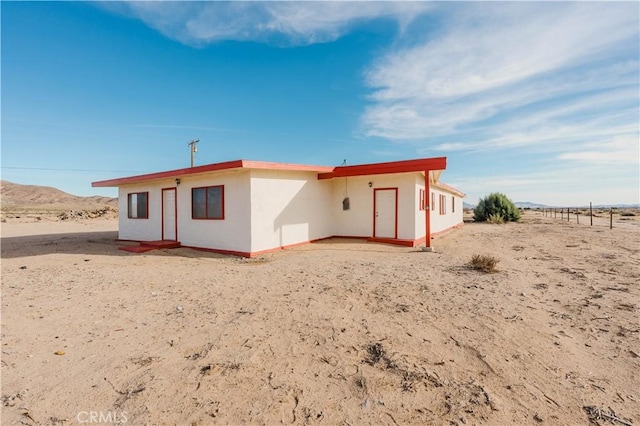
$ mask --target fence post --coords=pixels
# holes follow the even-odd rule
[[[612,229],[613,225],[613,209],[611,206],[610,213],[610,229]]]
[[[576,211],[577,224],[579,224],[579,211]]]
[[[569,223],[570,219],[570,210],[571,209],[567,208],[567,220]]]
[[[592,202],[590,202],[590,226],[593,226],[593,217]]]
[[[557,209],[554,208],[554,219],[557,218]]]

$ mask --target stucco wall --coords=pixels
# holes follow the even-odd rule
[[[435,192],[435,199],[436,203],[435,208],[430,210],[431,218],[431,233],[434,234],[463,223],[463,200],[461,197],[435,187],[431,187],[431,192]],[[440,195],[445,195],[446,213],[442,215],[440,213]],[[452,197],[455,197],[455,211],[452,211]]]
[[[360,176],[347,178],[347,191],[350,201],[350,209],[345,212],[342,208],[342,201],[345,196],[345,178],[333,179],[333,193],[331,205],[334,224],[334,236],[373,237],[373,205],[374,189],[379,188],[398,188],[398,238],[412,240],[417,238],[415,227],[417,208],[415,197],[415,173],[407,173],[405,174]],[[372,187],[368,186],[371,181]]]
[[[420,210],[420,192],[425,189],[425,179],[424,174],[415,174],[415,184],[414,188],[415,198],[415,209],[416,213],[414,217],[415,227],[416,239],[424,238],[426,234],[426,215],[424,210]],[[425,194],[427,204],[430,204],[430,194]]]
[[[398,239],[417,240],[425,236],[425,212],[420,209],[420,190],[424,188],[424,176],[420,173],[412,173],[348,177],[345,189],[345,178],[318,181],[317,173],[270,170],[235,170],[182,177],[176,192],[177,202],[178,241],[186,246],[243,252],[257,252],[333,236],[373,237],[373,217],[374,189],[385,188],[398,188]],[[134,240],[158,240],[162,238],[162,188],[176,187],[175,179],[166,179],[143,184],[126,185],[119,188],[119,238]],[[205,220],[191,219],[191,188],[224,184],[224,220]],[[462,223],[463,219],[462,198],[455,196],[456,209],[452,211],[452,194],[433,186],[431,190],[435,195],[435,209],[430,209],[432,234]],[[149,219],[128,219],[127,214],[127,193],[148,192],[149,206]],[[446,195],[447,210],[445,215],[439,215],[440,194]],[[350,200],[350,209],[345,211],[341,206],[346,191]],[[427,194],[429,204],[431,195]]]
[[[250,246],[249,179],[249,171],[232,171],[225,173],[214,173],[183,177],[176,190],[178,231],[177,238],[184,246],[247,252]],[[162,188],[176,187],[175,179],[165,179],[142,184],[126,185],[119,188],[119,238],[144,241],[160,240],[162,236]],[[225,218],[221,220],[204,220],[192,219],[191,204],[191,189],[195,187],[211,186],[224,185],[224,202]],[[127,219],[127,193],[149,192],[149,219]]]
[[[161,187],[146,183],[147,184],[138,184],[119,187],[119,194],[118,198],[119,208],[119,227],[118,238],[124,240],[139,240],[152,241],[161,239]],[[148,192],[148,219],[128,219],[128,194],[140,192]]]
[[[318,181],[316,172],[299,172],[268,170],[251,170],[250,174],[251,188],[251,251],[255,252],[309,241],[332,236],[332,225],[330,207],[332,186],[331,181]]]
[[[435,193],[435,204],[432,210],[431,201],[431,194],[426,194],[430,217],[431,233],[434,234],[463,223],[463,198],[435,187],[431,186],[431,193]],[[420,196],[420,191],[425,189],[424,180],[424,175],[420,175],[416,177],[416,187],[415,191],[416,197],[416,209],[418,213],[415,218],[416,239],[425,237],[425,211],[419,210]],[[440,215],[440,195],[445,195],[446,199],[446,214]],[[452,197],[455,197],[455,211],[452,211]]]
[[[178,209],[178,240],[185,246],[244,252],[249,251],[251,241],[250,228],[250,185],[249,171],[244,170],[183,177],[177,191]],[[191,204],[191,188],[224,185],[224,220],[192,219]]]

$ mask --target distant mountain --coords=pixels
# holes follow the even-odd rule
[[[575,207],[573,208],[588,208],[589,204],[577,206],[551,206],[543,204],[526,201],[525,202],[519,201],[518,202],[514,202],[515,206],[519,208],[537,209],[548,208]],[[617,204],[611,205],[599,204],[597,205],[593,205],[593,209],[608,209],[612,207],[618,209],[625,209],[640,208],[640,204]],[[476,205],[464,202],[463,203],[463,209],[474,209]]]
[[[514,203],[516,207],[523,208],[529,208],[533,209],[542,208],[548,208],[549,206],[542,204],[530,202],[526,201],[528,202],[516,202]]]
[[[35,209],[54,210],[93,209],[106,206],[117,208],[117,198],[97,196],[83,197],[73,195],[52,187],[32,185],[25,185],[14,183],[7,181],[0,181],[0,197],[3,210]]]
[[[463,202],[463,209],[473,209],[477,206],[475,204],[471,204],[466,202]]]
[[[640,208],[640,204],[620,204],[608,205],[604,205],[600,204],[602,205],[593,205],[593,208],[604,209],[613,207],[614,208],[619,209]],[[583,207],[590,207],[587,205],[585,206],[580,206]]]
[[[515,202],[516,207],[523,208],[537,209],[546,208],[558,208],[565,207],[584,208],[588,208],[589,204],[576,206],[575,205],[551,206],[537,203],[529,202]],[[634,208],[640,208],[640,204],[618,204],[610,205],[600,204],[598,205],[593,205],[593,209],[607,209],[612,207],[617,209]]]

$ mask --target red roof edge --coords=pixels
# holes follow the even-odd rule
[[[359,176],[381,174],[401,173],[406,172],[417,172],[435,170],[446,170],[446,157],[435,157],[433,158],[428,158],[379,163],[348,166],[343,166],[335,167],[333,172],[319,173],[318,179],[329,179],[343,177]]]
[[[179,169],[133,176],[93,182],[91,187],[115,187],[120,185],[136,183],[152,180],[172,178],[201,173],[244,168],[249,169],[260,169],[277,170],[322,172],[329,172],[333,170],[333,167],[294,164],[243,160],[235,160],[231,161],[211,164],[200,166]]]
[[[93,182],[91,187],[116,187],[122,185],[169,178],[176,178],[194,174],[233,169],[259,169],[318,172],[318,179],[329,179],[342,177],[411,172],[427,172],[431,170],[446,170],[446,157],[435,157],[419,159],[336,167],[307,165],[243,160],[237,160],[179,169],[100,181]]]
[[[443,182],[439,181],[433,184],[433,186],[437,188],[442,189],[459,196],[462,198],[466,198],[466,194],[460,191],[454,187]]]
[[[130,183],[134,183],[151,180],[167,178],[178,177],[190,174],[238,168],[242,168],[242,160],[235,160],[233,161],[225,162],[206,165],[186,168],[140,175],[93,182],[91,187],[112,187]]]

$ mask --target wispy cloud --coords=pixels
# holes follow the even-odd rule
[[[608,202],[637,201],[639,156],[640,6],[637,2],[366,2],[319,1],[299,2],[102,2],[98,6],[136,18],[168,37],[194,47],[225,40],[261,42],[279,46],[300,46],[334,41],[363,23],[383,19],[398,22],[398,36],[389,42],[387,54],[373,58],[362,79],[370,92],[361,117],[361,127],[351,142],[373,145],[391,141],[404,144],[422,155],[445,154],[460,165],[493,164],[500,158],[499,175],[470,166],[457,180],[454,166],[446,175],[472,199],[493,190],[507,190],[512,198],[524,200],[532,193],[545,194],[546,199],[530,200],[562,205],[569,190],[576,200]],[[386,150],[370,147],[375,155],[397,155],[397,144]]]
[[[586,148],[599,146],[616,151],[607,158],[626,158],[627,146],[619,141],[638,136],[638,69],[639,7],[637,3],[482,3],[443,6],[447,17],[441,29],[419,44],[391,52],[376,61],[366,75],[367,82],[372,89],[369,106],[362,117],[364,134],[415,144],[432,149],[464,151],[529,147],[535,149],[560,151],[560,159],[596,159],[597,155],[579,154]]]
[[[597,204],[639,203],[640,199],[637,190],[638,181],[629,178],[628,167],[611,168],[611,164],[599,162],[586,165],[579,162],[572,162],[559,169],[551,168],[538,169],[534,171],[517,171],[509,170],[508,173],[489,170],[472,177],[455,176],[449,175],[450,183],[455,187],[463,189],[468,195],[467,201],[472,203],[491,192],[498,191],[506,194],[515,201],[529,201],[559,206],[576,205],[587,205],[591,201]],[[585,173],[597,176],[600,182],[596,185],[591,181],[585,179]]]
[[[128,1],[126,2],[104,2],[101,7],[139,19],[168,37],[189,45],[197,46],[224,40],[265,42],[281,45],[305,45],[333,41],[346,33],[352,25],[368,20],[384,18],[396,20],[402,29],[409,24],[413,19],[431,8],[430,4],[423,2],[393,2],[285,1],[270,2],[266,1],[228,1],[196,2]]]
[[[621,164],[627,163],[636,164],[640,164],[640,152],[639,143],[637,135],[625,135],[616,137],[602,143],[594,143],[586,144],[580,152],[569,152],[561,154],[558,158],[562,160],[571,160],[579,162]]]

